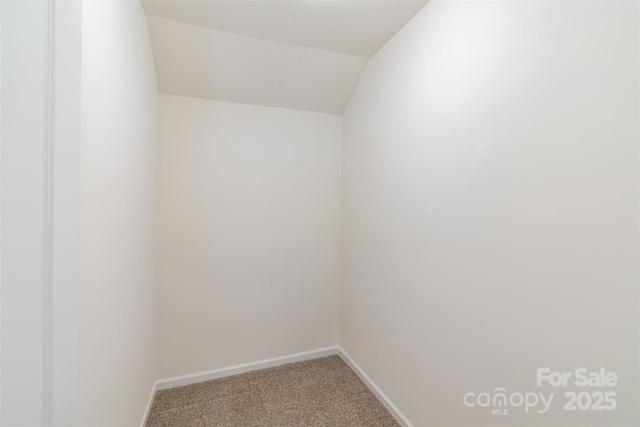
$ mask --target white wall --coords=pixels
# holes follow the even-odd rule
[[[630,2],[431,2],[370,61],[344,115],[341,344],[416,426],[489,425],[638,425],[638,143],[639,133],[638,3]],[[603,366],[619,374],[616,411],[562,411],[565,389],[557,390],[553,408],[545,415],[512,409],[509,416],[492,416],[489,408],[466,408],[461,401],[465,392],[490,391],[501,385],[511,392],[536,391],[536,367],[572,370],[583,366],[594,370]]]
[[[66,400],[67,405],[54,409],[57,425],[128,426],[139,424],[156,375],[155,298],[156,134],[157,87],[145,17],[138,1],[87,1],[82,6],[82,47],[80,189],[80,211],[78,263],[79,283],[76,289],[78,340],[69,346],[66,363],[76,356],[76,384],[69,385],[75,396]]]
[[[165,377],[213,369],[337,344],[338,331],[341,117],[335,115],[161,95],[159,117],[159,208],[158,311],[159,375]]]
[[[297,109],[336,114],[342,113],[368,59],[363,57],[235,34],[167,19],[149,16],[148,20],[160,91],[166,94]]]

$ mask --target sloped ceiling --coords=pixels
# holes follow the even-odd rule
[[[369,58],[424,6],[426,1],[380,0],[285,0],[279,1],[221,0],[143,0],[143,6],[147,15],[160,93],[341,114]]]

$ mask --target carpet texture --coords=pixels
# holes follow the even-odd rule
[[[384,407],[360,380],[354,372],[337,355],[285,365],[157,392],[145,427],[328,427],[398,427],[397,423]]]

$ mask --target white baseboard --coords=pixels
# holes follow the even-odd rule
[[[355,362],[346,352],[346,351],[338,345],[339,355],[345,362],[359,377],[363,382],[396,420],[402,427],[415,427],[408,419],[392,402],[371,379]]]
[[[332,355],[336,355],[339,351],[337,346],[332,346],[319,349],[277,357],[218,369],[162,379],[158,380],[156,389],[160,390],[197,383],[239,374],[297,362],[319,358]]]
[[[150,412],[151,408],[155,396],[156,390],[157,392],[158,381],[155,381],[151,389],[150,395],[148,400],[140,423],[140,427],[144,427]]]
[[[149,414],[156,391],[197,383],[277,366],[334,355],[339,355],[344,361],[357,375],[402,427],[414,427],[413,425],[380,389],[343,349],[339,346],[332,346],[324,348],[288,355],[218,369],[162,379],[156,381],[151,392],[140,427],[143,427]]]

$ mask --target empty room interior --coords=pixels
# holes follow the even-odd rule
[[[489,427],[493,426],[640,427],[640,5],[639,1],[325,0],[0,0],[0,331],[0,422],[2,426],[116,427]]]

